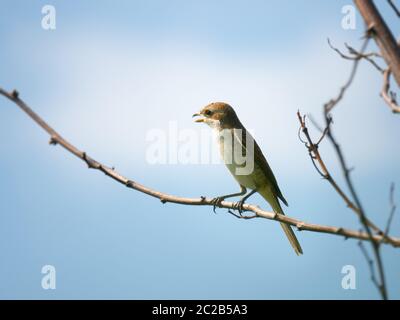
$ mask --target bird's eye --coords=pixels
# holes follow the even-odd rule
[[[212,111],[207,109],[207,111],[206,109],[204,113],[206,116],[210,116],[212,113]]]

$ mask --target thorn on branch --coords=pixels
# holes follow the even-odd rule
[[[135,185],[134,181],[130,180],[127,180],[126,185],[126,187],[130,188],[134,188],[134,184]]]
[[[55,145],[54,146],[58,144],[58,141],[56,137],[52,136],[49,141],[50,146],[51,145]]]
[[[367,26],[367,29],[363,37],[364,39],[368,39],[373,38],[376,34],[375,25],[376,24],[372,23]]]
[[[82,158],[90,169],[93,168],[94,168],[94,167],[88,157],[86,153],[87,152],[83,152],[82,154]]]
[[[19,97],[19,92],[18,91],[14,89],[12,92],[12,94],[11,94],[14,99],[18,99]]]
[[[304,223],[302,222],[300,222],[296,224],[296,227],[298,231],[303,231],[304,227]]]

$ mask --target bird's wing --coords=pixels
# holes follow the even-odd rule
[[[251,135],[246,129],[241,129],[242,134],[241,138],[237,136],[240,131],[233,130],[233,134],[237,137],[241,144],[243,149],[243,155],[247,154],[247,150],[246,143],[246,135],[249,135],[247,139],[252,139],[254,143],[254,162],[259,165],[266,178],[270,185],[273,193],[277,197],[288,207],[288,204],[281,191],[272,170],[269,165],[260,148],[255,140]]]

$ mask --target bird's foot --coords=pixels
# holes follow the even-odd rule
[[[243,208],[243,206],[245,202],[243,199],[239,201],[234,204],[233,209],[238,211],[240,216],[242,217],[242,212],[246,211]]]
[[[243,219],[243,215],[242,214],[238,214],[233,211],[230,210],[232,209],[228,209],[228,213],[229,213],[237,218],[241,219],[242,217]]]
[[[213,212],[216,213],[216,208],[219,207],[220,203],[225,199],[222,197],[216,197],[211,200],[211,204],[213,205]]]

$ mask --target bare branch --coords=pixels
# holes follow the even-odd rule
[[[351,171],[347,165],[342,151],[340,146],[334,137],[330,126],[329,125],[330,121],[330,116],[328,112],[325,112],[325,120],[327,124],[328,129],[327,136],[331,142],[338,157],[339,161],[342,171],[344,177],[348,188],[356,206],[358,209],[360,222],[368,236],[372,239],[374,235],[372,233],[371,228],[371,223],[366,214],[355,188],[350,175]],[[379,275],[380,282],[379,287],[381,295],[384,300],[388,299],[384,270],[380,251],[380,247],[378,243],[371,241],[371,244],[375,258],[376,263]],[[385,235],[381,235],[384,237]]]
[[[334,137],[331,128],[332,118],[330,114],[332,110],[343,98],[346,92],[351,85],[355,77],[359,62],[363,59],[367,60],[378,70],[384,74],[384,85],[381,94],[384,100],[395,113],[399,111],[394,92],[390,92],[390,72],[394,72],[393,73],[398,85],[400,86],[400,47],[396,42],[390,30],[371,0],[354,0],[357,7],[366,22],[367,28],[365,39],[360,51],[358,51],[346,44],[346,47],[350,55],[346,55],[336,48],[332,46],[328,38],[328,43],[331,48],[339,54],[342,58],[353,61],[353,66],[349,77],[346,83],[341,87],[338,95],[324,104],[324,114],[326,127],[317,143],[313,143],[308,133],[304,118],[298,112],[298,116],[302,130],[307,139],[305,143],[313,163],[320,175],[327,179],[350,208],[357,213],[361,224],[365,232],[371,239],[376,235],[372,233],[372,229],[386,239],[395,210],[395,207],[392,201],[392,208],[387,227],[384,232],[372,223],[368,218],[353,184],[350,174],[350,170],[346,163],[343,153],[340,146]],[[318,151],[318,146],[325,136],[330,140],[338,157],[341,169],[352,198],[352,201],[338,186],[329,173]],[[388,299],[384,270],[380,250],[380,244],[370,240],[375,260],[369,258],[368,253],[361,242],[360,247],[369,265],[371,273],[371,279],[377,287],[383,299]],[[375,53],[365,53],[369,40],[372,36],[375,40],[388,67],[386,71],[381,68],[372,58],[381,56]],[[379,282],[375,274],[375,262],[379,277]],[[397,9],[390,0],[389,2],[397,13]],[[319,163],[317,167],[315,160]]]
[[[174,203],[184,205],[214,206],[213,199],[203,197],[197,198],[185,198],[164,193],[149,188],[139,183],[125,177],[113,169],[95,160],[85,153],[74,146],[65,139],[32,110],[24,101],[20,99],[17,90],[10,93],[0,88],[0,94],[6,97],[17,105],[51,136],[50,142],[53,144],[58,144],[71,153],[86,163],[89,168],[101,171],[109,177],[129,188],[133,189],[158,199],[163,203]],[[370,237],[367,233],[338,227],[320,225],[304,222],[291,217],[263,210],[256,205],[248,204],[244,204],[243,209],[250,212],[254,212],[255,216],[238,216],[244,219],[251,219],[257,217],[284,223],[295,227],[299,230],[330,234],[366,241],[372,241],[375,243],[380,243],[389,244],[394,247],[400,247],[400,238],[388,237],[386,238],[381,235],[377,234]],[[218,204],[218,207],[234,210],[236,204],[232,202],[223,201]]]
[[[390,77],[391,73],[390,69],[388,69],[384,71],[384,77],[383,86],[381,92],[381,96],[385,102],[389,107],[392,111],[394,113],[400,113],[400,107],[397,103],[396,96],[394,92],[390,91]]]
[[[390,208],[390,212],[387,223],[387,226],[386,226],[384,235],[388,235],[389,233],[392,221],[397,207],[395,203],[394,198],[395,185],[396,184],[392,183],[390,189],[389,198]]]
[[[397,43],[396,40],[372,0],[353,0],[365,22],[368,32],[374,39],[379,48],[382,55],[388,67],[392,72],[396,81],[398,86],[400,87],[400,48]]]
[[[339,94],[336,98],[330,100],[324,107],[326,112],[330,112],[340,101],[343,97],[345,92],[350,86],[355,76],[357,68],[357,63],[362,59],[364,59],[371,63],[380,73],[382,73],[384,78],[383,85],[380,95],[392,111],[394,113],[400,113],[400,107],[397,102],[396,95],[393,91],[390,91],[390,79],[391,73],[390,69],[383,70],[371,57],[383,57],[379,54],[374,52],[368,53],[363,53],[363,51],[366,47],[366,43],[361,52],[360,52],[349,46],[346,42],[345,45],[351,55],[347,55],[343,53],[338,49],[332,45],[328,37],[328,43],[331,48],[336,52],[344,59],[350,60],[354,61],[354,63],[351,74],[349,79],[343,87],[341,87]]]
[[[317,171],[323,178],[327,180],[343,200],[348,207],[360,217],[360,211],[358,207],[353,203],[343,190],[339,186],[328,170],[328,169],[318,149],[318,147],[324,137],[328,134],[330,126],[332,122],[332,118],[329,117],[327,126],[323,130],[319,128],[322,132],[321,136],[317,143],[314,143],[309,133],[305,120],[306,120],[305,116],[301,116],[300,111],[297,114],[300,124],[300,129],[303,133],[306,138],[305,146],[307,147],[309,154],[313,164]],[[376,232],[379,234],[383,234],[383,231],[372,222],[368,220],[368,225]],[[316,161],[319,165],[317,167]]]
[[[392,0],[387,0],[387,1],[397,16],[400,18],[400,11],[393,2]]]
[[[372,58],[372,57],[376,57],[380,58],[382,57],[379,53],[373,52],[369,53],[365,53],[359,52],[352,47],[346,43],[344,44],[351,55],[351,56],[345,54],[331,44],[329,37],[328,39],[328,43],[331,48],[336,52],[344,59],[348,60],[357,61],[363,59],[364,59],[371,63],[379,72],[383,73],[384,71]]]
[[[374,262],[370,257],[367,250],[364,245],[363,242],[359,241],[358,244],[364,257],[365,257],[367,263],[370,271],[370,274],[371,280],[380,292],[381,291],[381,287],[378,282],[376,278]]]
[[[339,93],[335,98],[333,98],[326,103],[325,103],[324,107],[325,113],[329,113],[343,98],[346,92],[351,85],[355,77],[358,67],[359,63],[361,60],[361,58],[357,58],[359,59],[354,59],[353,66],[349,77],[346,83],[340,88]],[[369,41],[369,34],[367,33],[365,37],[364,42],[361,47],[360,51],[358,51],[360,56],[363,56]],[[328,41],[329,45],[336,51],[338,52],[342,55],[340,51],[330,45],[329,39]]]

